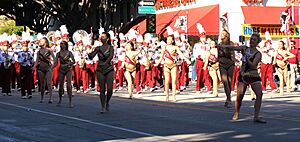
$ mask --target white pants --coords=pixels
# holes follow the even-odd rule
[[[296,88],[295,82],[296,78],[297,70],[297,64],[290,64],[290,71],[289,76],[290,80],[289,78],[290,82],[289,81],[290,85],[288,86],[291,86],[292,89]]]

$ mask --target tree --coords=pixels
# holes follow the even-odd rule
[[[0,9],[0,15],[5,15],[11,19],[16,21],[17,25],[24,25],[28,26],[32,30],[38,32],[48,32],[48,25],[51,19],[58,20],[63,24],[66,24],[68,28],[70,33],[74,32],[76,29],[80,29],[89,30],[91,26],[95,30],[99,29],[100,23],[100,15],[106,15],[114,10],[116,4],[122,0],[1,0]],[[102,18],[102,22],[106,20]]]

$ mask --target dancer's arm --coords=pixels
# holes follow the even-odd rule
[[[178,46],[175,46],[175,50],[176,48],[178,55],[179,53],[179,56],[183,58],[187,63],[188,64],[190,65],[191,63],[191,61],[185,56],[184,55],[181,51]]]
[[[205,59],[205,62],[203,68],[205,71],[208,65],[208,61],[211,53],[208,51],[207,51]]]
[[[284,62],[291,58],[297,57],[295,55],[288,51],[286,51],[286,53],[288,56],[283,59]]]
[[[261,61],[262,56],[260,52],[258,51],[256,54],[254,59],[253,60],[252,62],[249,58],[246,59],[247,63],[248,66],[253,69],[256,69],[258,65]]]

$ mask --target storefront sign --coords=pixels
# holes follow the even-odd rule
[[[268,31],[269,31],[271,37],[274,38],[283,38],[289,36],[282,32],[280,31],[281,25],[268,25],[254,26],[247,24],[243,24],[242,27],[242,35],[246,37],[252,37],[250,36],[254,33],[259,33],[261,37],[264,37],[265,32]],[[291,26],[290,31],[291,31],[291,35],[290,33],[289,37],[300,38],[300,25],[294,25],[296,26]]]
[[[265,0],[243,0],[244,3],[248,5],[251,4],[258,4],[262,3],[263,5],[264,1]]]
[[[188,4],[195,3],[196,3],[196,0],[157,0],[155,6],[157,11],[158,10],[171,8],[180,7],[178,6],[184,5],[184,6]]]

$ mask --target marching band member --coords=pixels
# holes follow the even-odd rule
[[[119,35],[120,41],[120,45],[119,49],[118,47],[116,51],[117,61],[118,59],[117,64],[117,73],[118,77],[116,78],[118,81],[119,90],[122,90],[123,86],[124,74],[124,70],[120,69],[119,69],[124,61],[125,51],[125,47],[126,43],[125,42],[125,38],[123,34],[121,33]]]
[[[29,51],[29,46],[28,48],[29,41],[28,36],[27,38],[25,34],[23,37],[22,35],[22,43],[23,51],[18,53],[18,61],[20,64],[20,72],[21,78],[20,76],[21,82],[21,94],[23,99],[27,99],[25,98],[31,99],[32,97],[32,82],[33,78],[32,69],[31,71],[34,62],[33,57],[33,52]],[[26,94],[27,92],[27,96]]]
[[[86,62],[85,64],[86,57],[84,51],[85,53],[83,45],[82,40],[76,43],[76,48],[74,49],[76,49],[74,53],[75,63],[76,61],[75,67],[76,85],[77,89],[77,93],[80,93],[81,84],[86,84],[81,82],[83,82],[83,76],[84,78],[83,71],[86,67]],[[82,89],[84,90],[83,92],[86,90]],[[86,86],[85,88],[87,88]]]
[[[185,90],[189,83],[189,75],[188,77],[189,71],[189,66],[186,61],[183,61],[181,67],[181,68],[180,84],[181,84],[180,90]],[[185,37],[186,36],[182,34],[181,37],[182,43],[182,47],[181,45],[180,49],[184,55],[185,57],[190,58],[190,46]]]
[[[240,68],[242,64],[241,60],[242,56],[241,52],[239,51],[233,51],[235,52],[234,55],[235,55],[234,60],[235,64],[233,76],[231,84],[231,89],[232,87],[231,93],[234,94],[235,86],[238,87],[238,78],[240,70]]]
[[[33,67],[33,71],[36,67],[38,71],[40,89],[41,93],[41,98],[40,103],[43,103],[45,91],[46,84],[49,92],[49,99],[48,103],[52,103],[53,102],[52,97],[52,69],[51,67],[52,63],[52,59],[54,59],[54,55],[53,52],[48,49],[49,47],[49,41],[47,40],[48,39],[44,37],[40,40],[39,44],[40,48],[38,52],[37,53],[37,58],[34,66]]]
[[[135,49],[134,45],[135,46],[133,42],[128,42],[126,45],[126,49],[124,62],[123,63],[120,68],[125,70],[125,72],[124,74],[128,84],[128,87],[129,99],[132,99],[133,95],[132,94],[134,86],[133,87],[134,82],[133,81],[135,80],[136,72],[137,56],[140,54],[141,50],[136,51],[133,49]]]
[[[61,36],[61,32],[57,30],[55,33],[55,39],[54,43],[55,42],[51,48],[52,51],[55,56],[60,50],[60,43],[62,40]],[[52,73],[53,87],[56,91],[58,87],[57,83],[58,85],[58,78],[59,70],[58,72],[59,65],[54,68],[53,69]],[[60,62],[59,63],[60,65]]]
[[[201,29],[199,31],[200,35],[200,39],[199,42],[194,45],[193,54],[193,55],[196,59],[196,74],[197,74],[196,89],[197,93],[201,93],[202,84],[204,79],[204,73],[203,69],[205,56],[206,52],[206,47],[205,43],[206,39],[205,32],[203,28],[202,26],[200,26],[202,24],[198,25],[199,28],[197,29]]]
[[[93,59],[97,54],[98,56],[99,62],[96,70],[98,83],[100,86],[100,97],[101,103],[102,109],[101,107],[100,113],[104,113],[105,111],[109,111],[109,102],[112,96],[113,92],[114,69],[111,63],[112,57],[113,59],[114,50],[112,46],[111,47],[110,37],[109,33],[105,32],[101,34],[101,42],[103,45],[99,47],[96,47],[92,52],[88,54],[89,59]],[[107,94],[106,92],[107,89]]]
[[[11,44],[11,49],[10,47],[9,52],[14,53],[15,63],[12,64],[12,75],[11,73],[12,79],[11,83],[12,85],[12,90],[18,89],[18,91],[21,87],[20,74],[20,64],[18,60],[18,52],[22,51],[22,46],[20,46],[20,44],[17,40],[17,38],[15,34],[14,33],[11,37],[11,41],[12,39],[10,46]]]
[[[3,34],[3,39],[2,54],[0,58],[0,62],[1,64],[0,68],[2,77],[2,94],[4,95],[11,96],[11,71],[12,63],[16,62],[15,61],[15,59],[13,53],[9,53],[8,51],[9,47],[9,43],[7,39],[7,34]]]
[[[287,91],[289,94],[290,88],[289,83],[286,82],[290,81],[288,79],[288,67],[287,69],[288,63],[288,59],[296,57],[295,56],[295,55],[291,53],[287,50],[286,51],[285,43],[282,41],[280,41],[278,47],[278,48],[274,55],[274,59],[273,64],[275,65],[277,73],[279,77],[280,81],[280,95],[283,96],[284,87],[284,83],[286,83],[287,87]]]
[[[55,64],[51,67],[54,68],[57,66],[59,60],[60,61],[59,72],[59,101],[57,105],[59,106],[61,104],[63,92],[64,86],[65,77],[66,77],[67,83],[67,91],[69,99],[69,107],[71,108],[73,107],[72,100],[72,86],[71,82],[72,78],[72,67],[75,62],[74,56],[73,56],[72,52],[68,50],[68,44],[66,41],[62,41],[60,44],[61,49],[57,54],[55,57],[54,63]]]
[[[291,58],[287,61],[289,61],[290,69],[290,74],[289,78],[290,82],[287,83],[291,84],[289,86],[291,87],[292,91],[296,91],[297,89],[295,81],[296,81],[297,67],[298,69],[297,65],[298,66],[297,56],[299,53],[298,54],[299,50],[296,47],[296,43],[293,39],[290,43],[290,47],[289,51],[296,56],[293,58]]]
[[[154,45],[153,48],[155,49],[153,57],[153,64],[152,75],[153,79],[152,79],[154,82],[154,84],[156,87],[158,83],[159,85],[160,86],[155,88],[162,88],[163,86],[163,60],[158,66],[154,66],[155,63],[159,61],[161,53],[161,48],[162,47],[158,46],[158,43],[156,43],[157,45]]]
[[[188,58],[185,57],[178,47],[174,45],[174,37],[169,35],[167,38],[167,43],[166,47],[163,47],[162,52],[160,59],[155,65],[156,66],[158,66],[163,59],[165,59],[164,62],[164,69],[165,85],[165,89],[166,101],[169,101],[169,82],[171,76],[172,78],[172,87],[173,101],[176,101],[176,85],[177,67],[175,59],[178,53],[180,57],[184,58],[184,59],[188,64],[192,64],[191,63]]]
[[[274,50],[272,47],[272,43],[271,38],[268,31],[265,34],[266,40],[263,47],[261,49],[262,56],[261,67],[261,71],[262,87],[263,93],[266,93],[267,79],[268,79],[271,88],[273,93],[276,92],[276,85],[273,78],[273,55],[275,51]]]
[[[206,70],[208,65],[209,75],[212,77],[213,81],[213,95],[217,97],[218,97],[218,85],[221,78],[219,70],[218,53],[217,45],[216,41],[211,41],[210,46],[211,47],[210,51],[207,51],[206,56],[205,63],[203,69]]]
[[[86,67],[83,74],[83,83],[84,81],[83,89],[85,94],[90,90],[89,87],[90,85],[88,84],[91,84],[91,87],[94,88],[95,86],[95,69],[94,60],[95,56],[93,59],[89,59],[87,55],[87,54],[85,55],[85,59]],[[89,52],[92,50],[92,46],[89,44],[85,44],[85,46],[86,52],[84,53],[88,53]]]

